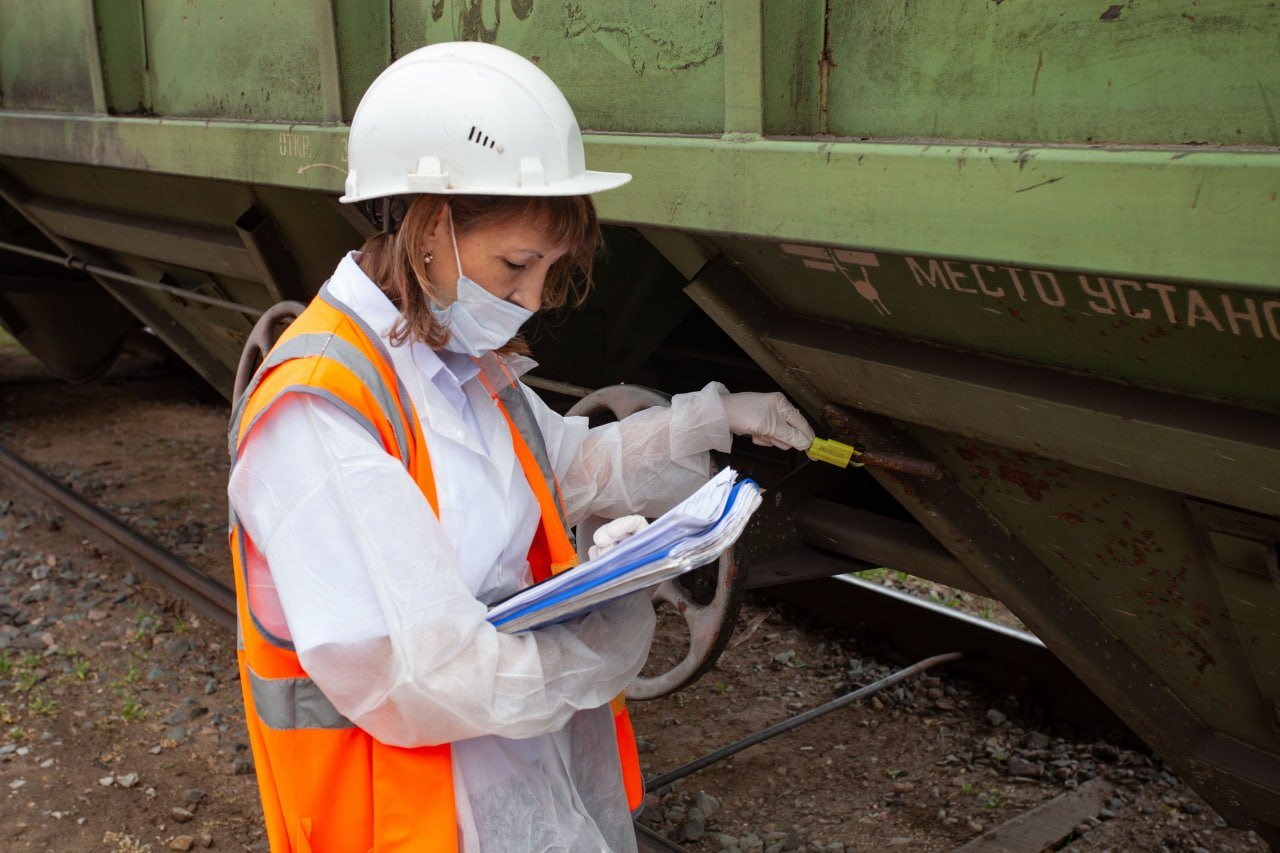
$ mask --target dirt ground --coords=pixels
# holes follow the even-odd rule
[[[6,483],[0,484],[0,846],[6,850],[266,849],[241,708],[232,638],[139,578],[139,573],[55,511]],[[746,751],[649,797],[643,822],[692,850],[948,850],[1033,806],[1101,776],[1115,786],[1103,811],[1079,824],[1067,850],[1264,850],[1253,834],[1229,828],[1154,757],[1115,736],[1024,722],[1016,700],[949,677],[942,668]],[[110,379],[75,387],[48,380],[20,351],[0,343],[0,442],[206,571],[230,582],[225,545],[226,406],[183,376],[136,378],[154,364],[127,358]],[[711,750],[889,673],[895,665],[865,655],[851,639],[803,621],[761,597],[747,602],[732,647],[701,682],[664,700],[632,704],[647,776],[663,773]],[[681,655],[673,630],[656,643],[653,667]]]

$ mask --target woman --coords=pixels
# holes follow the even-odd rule
[[[589,515],[615,516],[595,537],[602,548],[642,525],[634,516],[661,513],[706,480],[709,449],[728,450],[731,432],[779,446],[806,448],[813,434],[803,417],[779,395],[727,394],[718,384],[602,428],[555,414],[517,376],[528,365],[516,332],[535,311],[573,299],[575,275],[586,285],[600,235],[589,194],[622,185],[630,176],[586,171],[577,123],[558,88],[532,64],[495,45],[459,43],[424,47],[390,65],[368,90],[352,122],[346,202],[377,200],[383,231],[344,259],[316,299],[274,347],[232,416],[231,536],[241,625],[241,670],[248,722],[272,850],[634,850],[631,813],[642,797],[629,722],[618,696],[645,661],[655,619],[646,597],[639,593],[560,625],[517,635],[500,634],[485,621],[486,606],[574,562],[568,526]]]

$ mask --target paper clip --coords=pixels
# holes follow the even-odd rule
[[[829,439],[824,439],[815,437],[806,452],[809,459],[824,462],[841,468],[852,467],[863,467],[865,463],[852,461],[853,457],[862,455],[860,451],[856,450],[853,446]]]

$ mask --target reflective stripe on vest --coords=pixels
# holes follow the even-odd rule
[[[541,511],[542,523],[535,538],[534,548],[546,550],[546,566],[531,559],[533,579],[538,582],[576,565],[578,561],[577,550],[570,536],[561,492],[547,453],[545,441],[530,405],[517,383],[517,379],[492,352],[474,360],[480,368],[479,378],[507,421],[513,435],[523,436],[524,441],[513,441],[514,448]]]
[[[269,636],[251,607],[250,592],[270,585],[249,582],[270,568],[232,515],[230,536],[236,583],[242,692],[269,842],[273,851],[426,850],[456,853],[458,842],[449,745],[405,749],[382,744],[347,720],[309,678],[287,638]],[[236,407],[230,438],[233,465],[245,439],[276,402],[290,394],[311,394],[331,402],[363,426],[388,453],[403,463],[434,511],[438,503],[424,438],[414,408],[382,344],[347,310],[323,290],[274,346]]]
[[[320,689],[311,679],[306,677],[269,679],[259,676],[251,666],[247,666],[250,687],[258,719],[266,726],[281,731],[300,729],[352,729],[355,725],[337,711]]]
[[[291,359],[319,356],[336,361],[348,369],[367,386],[381,407],[392,426],[401,458],[406,460],[410,457],[405,425],[400,417],[393,417],[400,412],[389,389],[369,360],[352,345],[333,334],[310,333],[291,338],[273,349],[263,364],[262,371],[267,370]]]

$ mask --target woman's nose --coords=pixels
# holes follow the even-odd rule
[[[521,287],[511,296],[511,301],[527,311],[535,312],[541,308],[541,296],[545,282],[545,274],[536,280]]]

